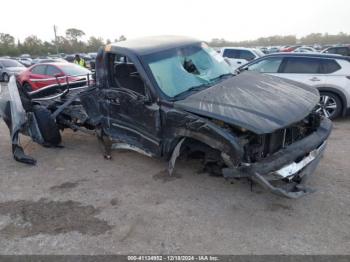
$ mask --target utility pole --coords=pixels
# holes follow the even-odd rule
[[[57,27],[55,24],[53,27],[54,31],[55,39],[56,52],[58,56],[59,53],[58,45],[57,36]]]

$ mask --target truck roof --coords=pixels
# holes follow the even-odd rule
[[[187,37],[179,36],[153,36],[151,37],[145,37],[132,39],[114,43],[110,44],[111,50],[116,51],[119,49],[126,49],[130,52],[136,53],[138,55],[145,55],[165,50],[177,47],[191,44],[200,43],[201,41],[196,39]]]

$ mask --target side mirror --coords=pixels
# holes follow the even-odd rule
[[[53,76],[57,78],[59,77],[63,77],[65,75],[62,73],[58,73]]]

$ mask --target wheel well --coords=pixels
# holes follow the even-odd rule
[[[206,161],[221,161],[222,159],[220,150],[214,148],[205,143],[194,138],[189,138],[189,137],[184,140],[184,141],[182,145],[181,144],[180,156],[188,158],[198,159],[202,159]]]
[[[326,92],[331,93],[339,98],[339,99],[341,103],[341,107],[342,111],[341,110],[341,115],[344,115],[346,111],[346,106],[347,104],[345,95],[340,91],[337,90],[333,88],[323,87],[325,88],[319,88],[319,92],[321,93]]]
[[[221,169],[226,166],[222,158],[220,150],[216,149],[201,141],[193,138],[186,138],[181,146],[179,156],[180,158],[201,160],[204,166],[203,170],[216,175],[221,175]]]

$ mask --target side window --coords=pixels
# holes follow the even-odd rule
[[[332,73],[337,71],[342,68],[341,67],[335,60],[331,59],[323,59],[322,62],[322,73],[323,73],[327,74]]]
[[[348,48],[344,47],[339,47],[338,46],[337,51],[336,53],[341,55],[346,56],[348,55]]]
[[[248,68],[248,70],[263,73],[277,73],[281,64],[282,61],[282,57],[271,57],[259,61],[250,65]]]
[[[45,75],[46,67],[46,65],[37,65],[39,66],[36,66],[30,71],[34,74]]]
[[[235,58],[238,59],[239,57],[239,52],[238,50],[230,49],[225,49],[223,53],[223,57],[231,58]]]
[[[282,73],[291,73],[310,74],[315,74],[320,73],[321,61],[320,59],[314,58],[296,57],[292,57],[294,58],[287,58],[287,60],[284,66],[283,65]]]
[[[61,71],[57,68],[54,66],[47,66],[46,73],[46,75],[53,76],[58,75],[56,74],[61,74]]]
[[[112,86],[125,88],[133,91],[139,94],[144,96],[146,95],[144,82],[140,76],[140,75],[132,61],[132,60],[125,56],[117,54],[111,54],[110,57],[112,64],[112,72],[111,82]]]
[[[250,61],[254,59],[255,59],[255,55],[251,52],[247,50],[240,50],[239,53],[240,53],[239,57],[240,59],[244,59],[248,61]]]
[[[336,53],[336,49],[334,48],[329,48],[324,52],[326,53],[335,54]]]

